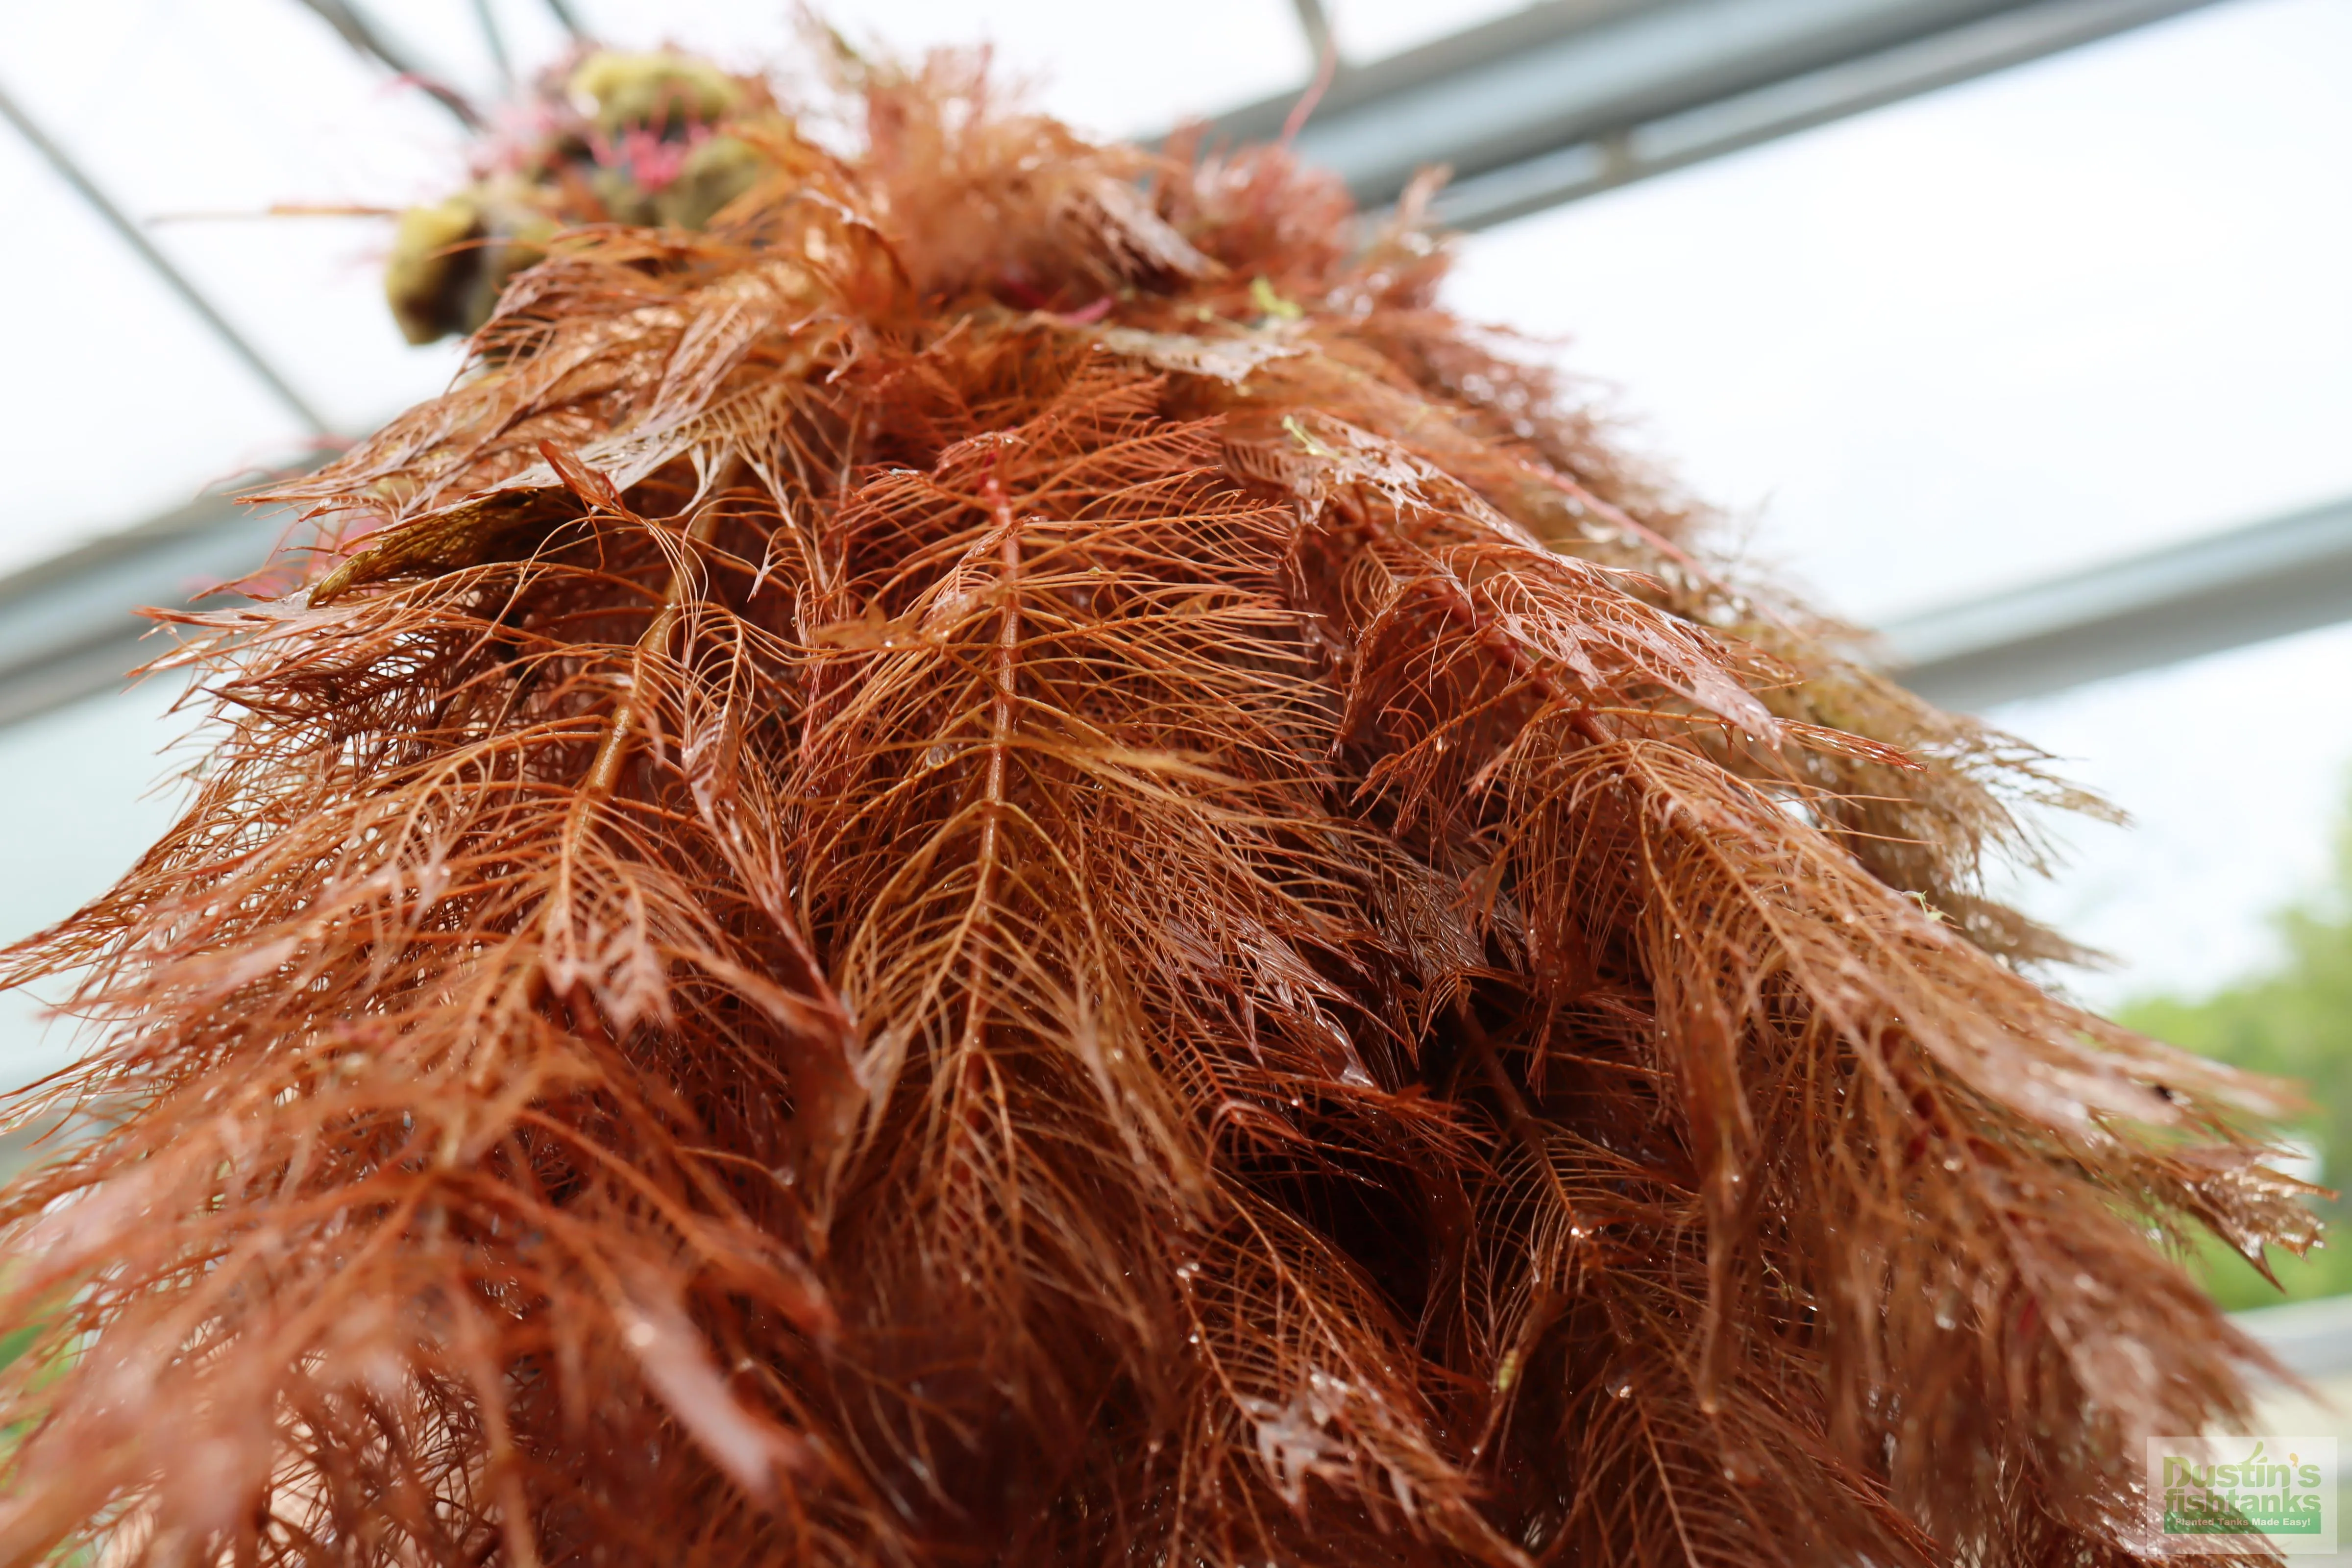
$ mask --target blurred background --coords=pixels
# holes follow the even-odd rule
[[[1198,117],[1238,136],[1274,134],[1328,55],[1330,82],[1299,139],[1377,207],[1421,164],[1452,164],[1457,310],[1528,331],[1724,519],[1725,543],[1883,639],[1875,656],[1937,700],[1990,714],[2131,814],[2129,828],[2050,822],[2057,869],[2010,892],[2113,961],[2065,979],[2078,995],[2180,1043],[2314,1080],[2309,1169],[2352,1180],[2352,0],[1197,0],[1157,9],[1056,0],[866,0],[825,13],[852,44],[902,52],[984,41],[1042,106],[1094,132],[1146,138]],[[688,46],[740,68],[804,58],[802,24],[765,0],[80,0],[0,7],[0,283],[11,301],[0,391],[0,942],[31,932],[100,889],[169,821],[189,753],[169,679],[124,688],[142,656],[131,605],[187,599],[259,558],[279,524],[239,519],[215,493],[262,468],[299,462],[443,386],[459,366],[456,346],[405,347],[381,299],[390,211],[462,184],[466,130],[448,100],[487,107],[588,34],[617,47]],[[26,1082],[65,1059],[73,1037],[14,994],[0,997],[0,1079]],[[2352,1371],[2352,1319],[2265,1319],[2315,1373]],[[2352,1292],[2350,1248],[2281,1268],[2294,1295]],[[2233,1307],[2277,1298],[2246,1268],[2208,1260],[2212,1287]]]

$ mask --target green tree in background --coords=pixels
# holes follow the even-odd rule
[[[2276,966],[2199,1001],[2151,996],[2126,1005],[2116,1016],[2128,1026],[2189,1049],[2255,1070],[2301,1080],[2311,1102],[2309,1111],[2292,1130],[2317,1144],[2326,1165],[2320,1180],[2338,1188],[2352,1186],[2352,815],[2338,828],[2334,878],[2322,894],[2288,907],[2277,918],[2285,952]],[[2302,1259],[2274,1252],[2271,1259],[2284,1295],[2225,1247],[2210,1241],[2193,1262],[2218,1301],[2233,1310],[2352,1291],[2352,1204],[2315,1199],[2327,1225],[2329,1241]]]

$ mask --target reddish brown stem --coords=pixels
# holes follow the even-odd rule
[[[635,645],[632,674],[583,786],[583,794],[593,802],[608,799],[616,788],[639,726],[640,700],[653,658],[666,647],[683,613],[686,597],[697,575],[694,563],[683,562],[671,572],[661,608]],[[698,551],[714,537],[719,521],[720,495],[739,479],[744,464],[740,455],[730,454],[685,529],[683,538]]]

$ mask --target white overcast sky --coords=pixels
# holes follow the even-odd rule
[[[1600,380],[1640,440],[1732,516],[1748,555],[1852,617],[1876,619],[2352,492],[2352,0],[2227,0],[2178,21],[1512,225],[1465,242],[1453,299],[1471,314],[1566,340],[1561,363]],[[2073,868],[2027,900],[2124,962],[2079,986],[2090,999],[2219,984],[2270,952],[2264,912],[2324,876],[2331,821],[2352,785],[2352,631],[2327,631],[2083,689],[1996,714],[2135,813],[2137,829],[2073,832]],[[441,112],[356,59],[293,0],[82,0],[0,5],[0,79],[138,216],[252,213],[277,202],[397,204],[446,191],[459,168],[457,139]],[[18,142],[0,134],[1,279],[14,306],[0,388],[0,573],[181,500],[209,480],[285,452],[300,433]],[[1308,68],[1287,0],[1192,0],[1173,9],[1042,0],[887,0],[828,8],[844,30],[909,47],[988,38],[1053,110],[1098,132],[1134,132],[1289,87]],[[367,220],[196,217],[152,232],[334,421],[355,430],[443,384],[454,355],[401,344],[376,290],[383,226]],[[161,828],[169,808],[152,689],[0,732],[0,939],[28,931],[98,889]],[[791,44],[784,5],[725,0],[573,0],[600,33],[621,43],[686,42],[748,64]],[[456,81],[488,95],[492,75],[467,0],[372,0],[371,11]],[[1349,53],[1372,58],[1507,5],[1327,0]],[[538,0],[492,0],[517,55],[543,59],[559,43]],[[37,1060],[27,1007],[0,998],[0,1079]]]

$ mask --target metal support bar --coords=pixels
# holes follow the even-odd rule
[[[545,0],[547,7],[561,26],[575,40],[586,40],[590,36],[569,0]]]
[[[1884,628],[1864,652],[1888,673],[1941,705],[1979,709],[2352,619],[2352,497],[2341,501],[1899,621]],[[263,513],[215,496],[0,580],[0,726],[115,687],[142,658],[138,640],[148,626],[131,613],[139,605],[186,605],[193,595],[257,569],[288,524],[284,513]]]
[[[2074,0],[2035,5],[1639,125],[1454,184],[1441,192],[1433,210],[1438,222],[1473,231],[1733,153],[2073,48],[2207,3],[2202,0]]]
[[[439,78],[428,72],[376,27],[350,0],[298,0],[304,6],[323,19],[354,49],[379,61],[431,96],[470,131],[482,130],[485,122],[471,102]]]
[[[482,36],[485,47],[490,57],[502,90],[510,90],[514,80],[514,71],[504,37],[494,12],[492,0],[473,0],[478,29]]]
[[[2211,0],[1545,0],[1517,14],[1340,74],[1296,141],[1302,158],[1337,170],[1367,207],[1392,202],[1423,166],[1449,165],[1458,183],[1439,199],[1438,217],[1454,227],[1476,228],[2197,9]],[[1290,92],[1217,116],[1210,130],[1244,142],[1272,139],[1297,100]]]
[[[273,395],[315,434],[328,437],[333,433],[326,418],[286,380],[263,354],[150,239],[56,142],[52,140],[5,89],[0,86],[0,118],[5,118],[17,132],[146,265],[268,389]]]
[[[1338,56],[1334,33],[1328,10],[1322,0],[1294,0],[1294,5],[1312,60],[1319,63],[1328,56],[1337,60]]]
[[[1897,621],[1880,632],[1879,662],[1897,679],[1943,706],[1972,710],[2352,619],[2352,498],[2341,501]]]
[[[0,725],[17,722],[80,699],[122,688],[130,671],[162,650],[140,643],[152,625],[132,614],[136,606],[211,603],[210,590],[260,568],[289,524],[288,513],[244,506],[221,496],[209,496],[121,533],[108,536],[0,580]]]

